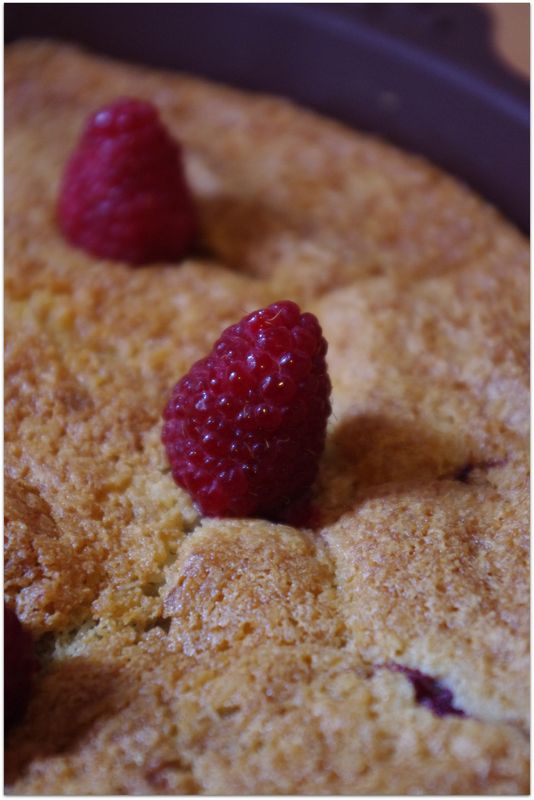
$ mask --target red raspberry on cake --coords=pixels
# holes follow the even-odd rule
[[[202,512],[209,516],[263,516],[270,519],[281,519],[288,508],[308,491],[316,478],[319,462],[324,446],[327,420],[331,409],[329,398],[331,389],[325,358],[327,345],[316,317],[309,313],[302,314],[295,302],[282,301],[248,315],[224,331],[207,357],[197,362],[175,386],[165,410],[162,436],[175,481],[189,492]]]
[[[195,211],[183,168],[180,146],[171,137],[161,122],[156,108],[148,102],[134,99],[122,99],[101,109],[91,116],[76,148],[67,165],[60,190],[58,216],[60,228],[68,241],[98,257],[138,264],[154,261],[176,261],[181,259],[191,245],[197,228]]]
[[[4,695],[5,723],[7,727],[18,721],[24,712],[29,698],[32,677],[35,667],[34,652],[32,639],[27,630],[23,627],[14,611],[4,604]]]

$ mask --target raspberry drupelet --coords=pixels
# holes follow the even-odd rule
[[[282,301],[250,314],[224,331],[207,357],[197,362],[175,386],[165,410],[162,436],[175,481],[190,493],[201,511],[208,516],[261,516],[271,519],[280,519],[289,506],[309,490],[317,475],[319,462],[324,446],[327,420],[331,410],[330,399],[331,386],[325,360],[327,346],[317,319],[310,313],[301,314],[299,307],[291,301]]]
[[[176,261],[182,258],[192,243],[197,229],[196,215],[184,172],[180,146],[171,137],[161,122],[155,107],[148,102],[132,99],[122,99],[101,109],[90,117],[76,149],[68,162],[62,181],[58,206],[58,219],[61,230],[68,241],[98,257],[138,264],[154,261]]]

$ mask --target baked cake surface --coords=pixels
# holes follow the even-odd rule
[[[487,204],[427,163],[275,98],[249,95],[188,77],[121,65],[52,43],[31,41],[7,48],[5,73],[5,336],[6,597],[38,642],[42,666],[27,713],[6,739],[6,790],[16,794],[519,794],[528,792],[528,248],[523,238]],[[328,342],[333,409],[317,493],[321,524],[314,531],[254,520],[201,519],[187,494],[173,483],[160,440],[161,413],[172,385],[210,348],[222,329],[253,309],[287,297],[318,316]],[[201,217],[202,253],[177,264],[135,268],[95,259],[63,242],[54,220],[59,178],[87,115],[120,95],[150,99],[184,147],[187,170]],[[420,671],[446,686],[463,714],[436,715],[418,699],[406,668]]]

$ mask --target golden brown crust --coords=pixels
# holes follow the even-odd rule
[[[23,794],[511,794],[528,792],[528,366],[528,246],[515,230],[469,191],[424,162],[277,99],[249,95],[186,77],[115,64],[51,42],[8,47],[6,62],[6,393],[5,434],[7,538],[5,586],[8,600],[38,639],[43,664],[25,720],[9,736],[5,762],[8,791]],[[222,328],[255,308],[284,297],[293,298],[318,315],[328,340],[334,408],[318,490],[320,528],[312,532],[255,520],[200,520],[188,496],[172,482],[159,439],[161,410],[171,385],[207,350]],[[200,210],[203,253],[181,264],[133,268],[94,259],[64,243],[55,226],[55,202],[60,173],[87,114],[120,94],[147,97],[157,104],[167,125],[184,144],[186,164]],[[442,679],[468,717],[437,716],[416,702],[407,675],[384,667],[392,661]]]

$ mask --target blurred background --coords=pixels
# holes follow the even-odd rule
[[[415,153],[422,154],[468,183],[527,231],[530,218],[530,3],[40,3],[5,3],[4,26],[6,43],[27,36],[63,39],[116,58],[159,67],[182,70],[245,89],[282,95],[344,122],[379,135]]]
[[[484,5],[493,22],[493,38],[497,52],[507,64],[526,77],[530,75],[530,3],[497,3]]]
[[[530,3],[374,3],[281,3],[276,5],[324,8],[330,12],[383,31],[389,35],[429,48],[452,59],[469,60],[474,64],[478,61],[489,61],[490,56],[499,58],[503,65],[525,79],[530,74]],[[33,31],[39,34],[48,28],[51,34],[58,33],[67,37],[74,35],[81,39],[94,39],[95,20],[108,16],[113,21],[121,5],[123,21],[133,4],[93,4],[107,7],[107,12],[102,9],[91,12],[87,4],[55,3],[4,3],[6,42]],[[208,15],[215,4],[180,3],[168,5],[180,6],[186,14]],[[151,7],[153,17],[161,14],[161,4],[155,3],[147,4],[141,3],[135,5]],[[216,4],[230,15],[236,11],[237,4]],[[105,33],[101,30],[99,34],[111,42],[114,37],[110,29]]]
[[[453,63],[457,63],[491,79],[499,80],[499,70],[518,80],[517,89],[523,81],[524,89],[530,74],[530,3],[394,3],[328,3],[330,9],[335,8],[338,13],[412,45],[419,47]]]

